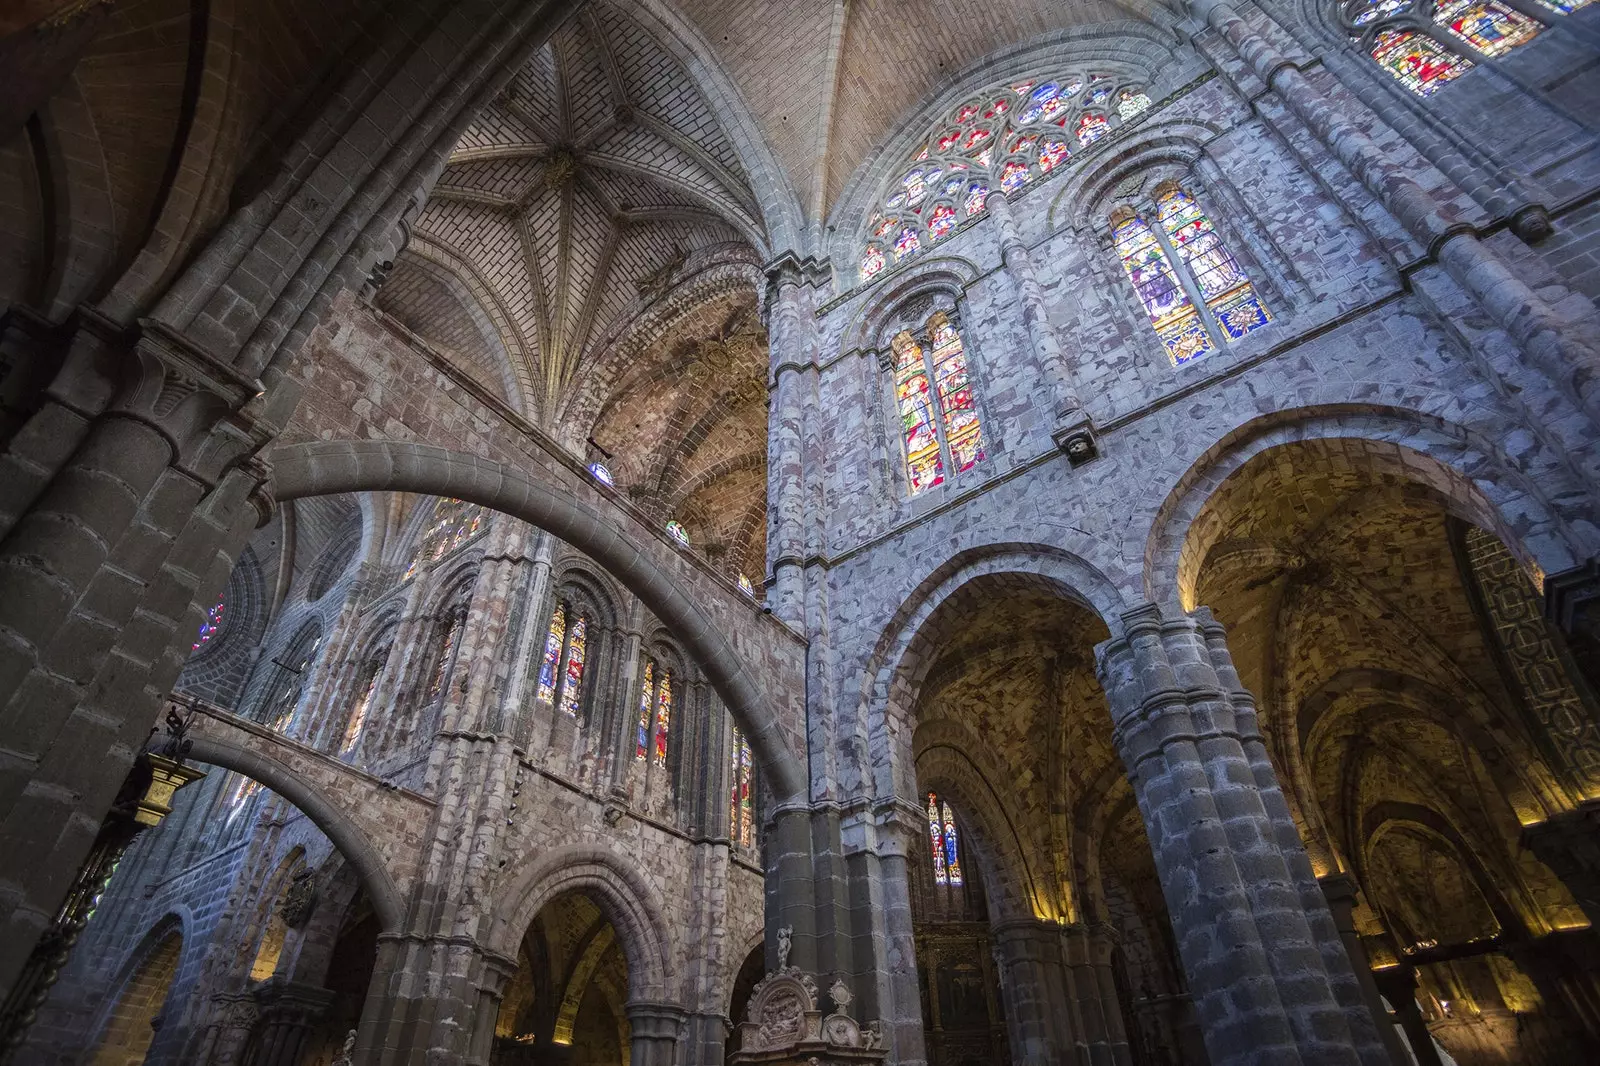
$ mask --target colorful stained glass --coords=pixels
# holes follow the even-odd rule
[[[441,498],[437,502],[419,548],[405,572],[403,580],[410,580],[420,568],[436,562],[476,535],[481,529],[485,520],[485,513],[482,507],[451,498]]]
[[[896,259],[898,261],[920,250],[921,246],[920,239],[916,230],[908,226],[902,229],[894,243]]]
[[[1109,100],[1111,93],[1111,87],[1104,85],[1092,89],[1087,99],[1087,103],[1095,105],[1103,105]]]
[[[894,349],[897,357],[896,390],[906,452],[906,470],[912,496],[943,482],[943,466],[935,422],[933,393],[925,365],[923,350],[908,332],[903,332],[894,339]]]
[[[1040,144],[1038,156],[1038,161],[1041,171],[1047,173],[1068,156],[1070,150],[1068,144],[1064,141],[1053,138],[1045,138]]]
[[[983,212],[986,206],[986,201],[989,191],[987,184],[982,182],[973,182],[968,187],[967,194],[963,208],[964,217],[971,218]]]
[[[651,715],[654,693],[654,662],[647,660],[644,668],[638,717],[636,751],[636,760],[644,760],[649,752]]]
[[[871,231],[873,236],[881,238],[889,234],[898,223],[898,220],[894,218],[885,218],[875,224]]]
[[[236,810],[244,806],[250,800],[261,791],[261,783],[253,779],[247,778],[241,778],[229,802],[229,807]]]
[[[940,407],[944,417],[945,436],[955,471],[959,473],[968,470],[984,456],[980,420],[974,403],[964,347],[959,333],[942,314],[935,316],[930,328],[931,354]]]
[[[944,838],[945,864],[949,885],[958,886],[963,885],[963,877],[959,854],[959,843],[952,811],[947,803],[941,804],[944,821]]]
[[[1009,101],[1004,98],[997,98],[993,102],[984,112],[984,118],[989,119],[997,118],[1004,115],[1008,112],[1010,105]]]
[[[737,582],[742,592],[748,596],[754,597],[755,591],[751,580],[743,573],[737,574]]]
[[[993,135],[993,129],[984,125],[971,129],[962,149],[970,153],[986,143]]]
[[[753,760],[748,742],[738,729],[733,728],[730,761],[730,780],[731,784],[729,834],[731,843],[747,848],[752,847],[754,842],[753,794],[752,780]]]
[[[197,650],[212,639],[220,629],[224,618],[225,606],[223,597],[219,596],[217,603],[208,610],[205,618],[198,630],[196,641],[192,645],[192,650]]]
[[[927,809],[929,828],[929,837],[935,884],[943,885],[950,883],[946,869],[943,830],[943,823],[936,794],[928,792]]]
[[[681,522],[674,519],[667,522],[665,528],[669,536],[682,546],[686,547],[690,546],[690,539],[687,531]]]
[[[952,128],[938,138],[936,142],[937,150],[941,153],[947,152],[961,139],[962,131],[957,128]]]
[[[1015,84],[1011,87],[1013,92],[1019,97],[1027,94],[1034,84],[1032,81],[1026,81]]]
[[[565,668],[563,672],[559,703],[561,711],[571,717],[577,718],[580,708],[580,702],[586,655],[586,638],[587,618],[580,617],[573,626],[567,650]]]
[[[959,124],[963,124],[972,119],[979,112],[979,105],[974,103],[965,105],[959,109],[954,121]]]
[[[1118,99],[1117,110],[1120,117],[1124,120],[1128,120],[1144,112],[1152,106],[1152,102],[1149,96],[1143,91],[1123,90]]]
[[[427,700],[432,701],[441,695],[451,670],[463,620],[463,614],[459,611],[453,611],[446,620],[438,647],[438,652],[430,679],[425,691]]]
[[[657,704],[655,740],[655,765],[664,766],[667,760],[668,744],[668,735],[672,710],[672,676],[670,672],[664,672],[661,681]]]
[[[1018,160],[1011,160],[1006,163],[1001,172],[1000,184],[1005,193],[1011,193],[1021,188],[1029,179],[1029,170],[1027,164]]]
[[[958,174],[947,179],[944,184],[941,190],[941,195],[947,197],[953,197],[959,194],[965,182],[965,178]]]
[[[939,204],[931,211],[927,223],[930,235],[933,240],[942,239],[950,233],[954,226],[956,221],[954,208],[947,204]]]
[[[558,605],[553,615],[541,663],[537,691],[537,698],[549,703],[554,703],[561,656],[564,646],[567,622],[565,606]]]
[[[915,206],[927,193],[927,172],[919,168],[909,173],[902,181],[906,194],[906,205]]]
[[[1568,14],[1587,6],[1594,0],[1536,0],[1543,6],[1557,13]]]
[[[1059,101],[1060,87],[1058,83],[1050,82],[1035,88],[1030,96],[1028,106],[1018,115],[1017,122],[1028,124],[1055,113],[1061,106]]]
[[[891,196],[886,202],[886,207],[892,210],[897,209],[904,205],[906,197],[904,192],[900,192]]]
[[[1235,340],[1267,323],[1270,318],[1241,267],[1225,247],[1210,221],[1193,198],[1176,186],[1168,186],[1157,194],[1158,218],[1181,262],[1187,267],[1207,305],[1228,339]]]
[[[886,263],[885,257],[881,248],[876,245],[868,245],[862,256],[860,267],[860,273],[863,280],[870,279],[883,269]]]
[[[386,655],[371,662],[363,673],[364,682],[361,686],[361,693],[352,708],[340,746],[340,754],[346,754],[354,748],[361,735],[380,676],[382,668],[386,660]]]
[[[1420,96],[1429,96],[1445,83],[1472,69],[1472,61],[1449,51],[1425,34],[1410,30],[1383,30],[1376,35],[1371,52],[1373,59],[1408,88]]]
[[[1084,113],[1079,119],[1075,131],[1078,142],[1082,145],[1086,146],[1099,139],[1109,132],[1109,123],[1104,115],[1097,113]]]
[[[985,147],[975,158],[975,162],[981,167],[987,168],[990,164],[992,155],[991,148]]]
[[[1114,227],[1113,235],[1117,253],[1153,326],[1165,345],[1175,366],[1198,358],[1212,350],[1212,342],[1191,302],[1185,293],[1165,253],[1152,230],[1142,218],[1131,213]]]
[[[1487,56],[1499,56],[1528,41],[1542,31],[1543,25],[1536,20],[1495,0],[1434,0],[1433,20]]]
[[[1015,154],[1023,152],[1030,148],[1036,142],[1038,138],[1037,134],[1022,134],[1012,139],[1008,149],[1009,154]]]
[[[609,487],[614,487],[614,480],[612,475],[608,468],[602,463],[598,461],[590,464],[588,469],[594,478]]]
[[[1365,26],[1380,18],[1400,13],[1410,7],[1413,0],[1367,0],[1350,19],[1355,26]]]
[[[925,145],[917,154],[914,161],[919,162],[924,161],[928,158],[929,154],[928,148]]]

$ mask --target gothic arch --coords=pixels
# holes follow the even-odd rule
[[[1593,552],[1527,475],[1511,466],[1502,453],[1468,429],[1432,415],[1396,407],[1331,405],[1287,410],[1262,416],[1234,429],[1193,461],[1180,475],[1153,515],[1145,549],[1144,592],[1151,601],[1193,607],[1200,567],[1216,537],[1216,523],[1206,511],[1227,478],[1257,456],[1283,445],[1314,442],[1321,448],[1354,451],[1357,459],[1403,480],[1431,485],[1449,503],[1452,514],[1494,533],[1534,572],[1554,572],[1570,568]]]
[[[367,835],[343,810],[340,804],[284,764],[220,738],[196,736],[189,756],[192,760],[234,771],[259,782],[301,810],[328,838],[354,869],[370,899],[384,932],[399,933],[404,914],[404,898],[384,859]]]
[[[640,546],[595,511],[514,466],[429,445],[386,441],[308,443],[283,447],[273,453],[276,495],[282,500],[341,491],[403,490],[433,495],[448,495],[487,506],[550,532],[587,555],[619,579],[659,620],[672,629],[715,687],[749,738],[766,780],[779,802],[805,796],[805,774],[772,712],[767,694],[733,647],[673,577],[658,566]]]
[[[593,900],[614,928],[628,965],[630,1000],[637,1002],[677,1002],[677,968],[678,950],[657,892],[631,862],[603,844],[572,844],[530,857],[507,873],[489,919],[488,949],[510,958],[517,957],[518,944],[542,909],[560,895],[579,891]]]
[[[1069,224],[1081,226],[1106,213],[1121,183],[1133,175],[1161,166],[1192,167],[1203,154],[1205,144],[1222,132],[1211,124],[1185,118],[1144,125],[1113,154],[1096,160],[1055,195],[1047,217],[1052,228]]]
[[[879,349],[888,343],[885,333],[888,321],[900,307],[922,296],[946,296],[953,302],[961,301],[967,287],[975,283],[982,273],[976,264],[966,258],[950,255],[928,255],[910,265],[870,301],[864,301],[844,333],[843,351],[853,348]]]
[[[155,1003],[151,1018],[159,1013],[182,965],[184,948],[194,948],[190,934],[193,927],[193,915],[179,903],[157,919],[124,959],[113,980],[107,987],[106,996],[87,1029],[92,1036],[84,1047],[89,1061],[97,1061],[97,1054],[117,1024],[117,1011],[131,990],[130,986],[153,966],[162,964],[161,954],[171,951],[170,963],[172,971],[161,994],[161,1000]]]

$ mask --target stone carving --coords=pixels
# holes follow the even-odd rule
[[[314,878],[311,870],[302,870],[296,874],[285,891],[280,904],[280,914],[287,926],[291,928],[301,928],[310,918],[315,902],[315,887]]]
[[[357,1037],[357,1030],[352,1029],[348,1033],[344,1041],[338,1056],[333,1061],[331,1066],[352,1066],[354,1048]]]
[[[778,928],[778,973],[788,969],[788,959],[792,946],[792,927],[786,926]]]
[[[793,930],[785,926],[779,932],[780,967],[753,988],[746,1019],[740,1026],[741,1050],[733,1055],[732,1063],[768,1066],[843,1066],[860,1063],[881,1063],[886,1055],[877,1023],[864,1028],[848,1014],[848,1007],[854,998],[843,978],[836,978],[828,991],[836,1010],[824,1017],[819,1002],[817,983],[814,976],[786,963]]]

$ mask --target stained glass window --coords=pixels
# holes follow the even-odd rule
[[[1433,20],[1487,56],[1499,56],[1530,40],[1544,28],[1540,22],[1495,0],[1434,0]]]
[[[930,846],[935,882],[942,885],[949,883],[945,862],[943,823],[936,794],[929,791],[927,801]]]
[[[954,237],[958,223],[984,214],[989,193],[997,188],[1012,193],[1061,167],[1074,149],[1107,135],[1112,121],[1127,120],[1153,106],[1144,86],[1121,81],[1106,73],[1064,73],[994,85],[941,115],[910,160],[894,175],[877,208],[866,223],[858,267],[860,282],[876,280],[892,266],[909,261],[939,242]],[[1117,117],[1108,119],[1106,109],[1115,107]]]
[[[668,734],[672,710],[672,673],[664,672],[661,681],[657,702],[656,725],[654,749],[655,765],[664,766],[667,758],[668,744]]]
[[[1192,198],[1173,182],[1157,188],[1156,197],[1158,217],[1172,246],[1195,282],[1202,298],[1228,340],[1236,340],[1269,322],[1269,316],[1239,264],[1227,250],[1209,219]]]
[[[868,245],[862,256],[860,267],[860,272],[863,279],[871,278],[885,267],[885,259],[882,249],[876,245]]]
[[[742,592],[748,596],[754,597],[755,591],[752,582],[744,573],[737,574],[737,582]]]
[[[730,789],[729,830],[730,842],[749,849],[754,843],[753,782],[753,763],[751,750],[748,741],[736,726],[732,731],[732,741],[730,749]]]
[[[192,646],[192,650],[197,650],[212,639],[220,629],[223,621],[225,608],[223,597],[219,596],[217,603],[208,610],[205,618],[198,630],[197,639]]]
[[[645,760],[649,750],[649,732],[654,692],[654,662],[647,660],[644,668],[638,720],[636,751],[635,756],[637,760]]]
[[[1543,6],[1554,12],[1562,14],[1567,14],[1587,6],[1594,0],[1536,0]]]
[[[1360,2],[1352,6],[1351,22],[1356,26],[1365,26],[1380,18],[1404,12],[1414,0],[1360,0]]]
[[[1165,252],[1147,223],[1130,209],[1114,227],[1113,236],[1116,251],[1151,322],[1176,366],[1198,358],[1212,350],[1212,342],[1173,270]]]
[[[1099,139],[1109,132],[1109,125],[1105,116],[1097,113],[1085,113],[1080,118],[1075,131],[1078,142],[1082,145],[1086,146]]]
[[[347,753],[353,749],[360,737],[370,710],[371,703],[388,654],[385,650],[381,655],[369,662],[362,676],[364,680],[360,687],[360,694],[352,708],[340,746],[340,754]]]
[[[558,605],[553,615],[541,663],[537,693],[537,698],[554,704],[558,673],[562,652],[564,648],[567,621],[565,605]]]
[[[591,463],[588,469],[593,477],[597,480],[608,486],[614,486],[614,479],[608,468],[603,463],[598,462]]]
[[[678,520],[669,520],[665,527],[667,533],[682,546],[688,547],[690,543],[689,536],[685,527]]]
[[[913,496],[943,481],[943,467],[935,421],[933,395],[922,349],[907,331],[896,337],[894,344],[897,357],[896,392],[906,451],[907,473]]]
[[[403,580],[410,580],[420,568],[433,564],[475,536],[482,528],[486,517],[484,508],[451,498],[440,498],[437,502],[419,547],[405,573]]]
[[[426,691],[426,698],[431,701],[440,696],[443,691],[451,669],[465,613],[458,610],[450,613],[444,625],[434,666]]]
[[[1119,116],[1125,120],[1135,117],[1152,106],[1151,98],[1142,91],[1125,90],[1119,95],[1117,108]]]
[[[980,422],[973,400],[966,358],[960,334],[942,313],[935,315],[930,327],[931,355],[940,406],[943,412],[945,433],[953,465],[957,473],[967,471],[984,456]]]
[[[1450,52],[1430,37],[1412,30],[1383,30],[1375,36],[1371,49],[1372,58],[1408,88],[1420,96],[1429,96],[1441,86],[1471,69],[1473,65],[1470,60]]]
[[[261,783],[253,779],[241,777],[229,801],[229,806],[236,809],[241,807],[256,795],[262,788]]]
[[[563,672],[559,704],[562,712],[573,718],[578,717],[585,664],[587,619],[581,617],[574,623],[568,645],[565,668]]]

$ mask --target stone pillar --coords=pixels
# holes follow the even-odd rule
[[[1363,1001],[1393,1066],[1409,1066],[1409,1060],[1395,1027],[1382,1003],[1381,994],[1373,977],[1368,956],[1353,921],[1353,911],[1357,901],[1357,884],[1349,874],[1335,873],[1318,879],[1362,996]]]
[[[1594,419],[1600,419],[1600,354],[1591,343],[1569,333],[1557,312],[1516,275],[1516,271],[1479,241],[1472,227],[1460,222],[1355,125],[1280,51],[1248,25],[1227,0],[1188,0],[1193,14],[1223,35],[1249,67],[1364,186],[1519,346],[1531,364]]]
[[[684,1063],[698,1063],[721,1064],[725,1060],[727,1041],[731,1024],[727,1016],[720,1013],[699,1012],[687,1014],[685,1019],[684,1052]]]
[[[805,377],[814,371],[816,328],[809,306],[801,263],[790,253],[769,266],[769,356],[772,376],[768,429],[768,530],[767,553],[771,583],[767,601],[776,617],[797,628],[804,630],[804,487]]]
[[[678,1006],[665,1003],[642,1001],[630,1001],[625,1007],[631,1031],[630,1066],[677,1066],[676,1052],[679,1038],[687,1013]]]
[[[1233,686],[1218,675],[1208,644],[1209,615],[1167,617],[1152,603],[1123,614],[1119,634],[1097,647],[1097,668],[1113,717],[1115,742],[1127,769],[1146,826],[1180,954],[1201,1017],[1213,1066],[1237,1063],[1355,1063],[1362,1061],[1341,1004],[1336,1000],[1325,962],[1263,797],[1262,771],[1246,754]],[[1253,707],[1247,707],[1244,731],[1254,735]]]
[[[246,1058],[250,1066],[299,1066],[308,1037],[333,997],[333,993],[321,987],[271,979],[255,989],[253,993],[258,1005],[259,1015]]]
[[[1068,993],[1074,1005],[1073,1015],[1083,1024],[1075,1042],[1085,1051],[1092,1066],[1132,1066],[1132,1053],[1113,971],[1114,932],[1109,928],[1074,925],[1061,928],[1062,958],[1066,973]]]
[[[919,806],[900,802],[876,809],[853,807],[840,821],[851,894],[852,923],[856,938],[853,1013],[862,1020],[878,1019],[891,1059],[900,1066],[923,1066],[927,1061],[911,904],[909,849],[926,842],[926,816]]]
[[[1050,319],[1047,304],[1027,247],[1022,239],[1007,197],[997,189],[986,200],[988,212],[996,227],[1003,260],[1027,330],[1038,374],[1051,399],[1050,426],[1052,438],[1074,465],[1093,459],[1098,450],[1092,426],[1075,389],[1072,372]]]
[[[1076,1005],[1069,1003],[1061,960],[1058,926],[1031,918],[1019,918],[992,924],[993,950],[998,968],[1012,1058],[1016,1066],[1038,1066],[1074,1060],[1073,1046],[1082,1027],[1069,1017]]]
[[[1415,1000],[1417,981],[1414,969],[1403,964],[1375,972],[1374,979],[1381,995],[1388,1000],[1399,1020],[1418,1066],[1443,1066],[1435,1048],[1431,1034]]]
[[[1536,857],[1562,880],[1593,925],[1600,929],[1600,801],[1592,801],[1572,810],[1557,814],[1523,829],[1522,841]]]

